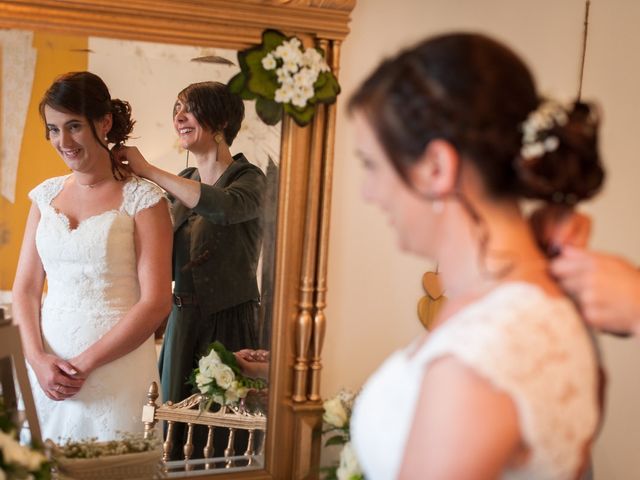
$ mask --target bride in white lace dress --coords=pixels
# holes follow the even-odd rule
[[[528,69],[510,49],[482,35],[459,33],[431,38],[387,61],[375,70],[351,98],[350,109],[354,117],[358,153],[365,165],[364,197],[384,209],[396,231],[403,249],[437,261],[447,302],[437,318],[432,332],[391,356],[367,382],[357,400],[352,421],[353,444],[367,479],[576,479],[584,467],[598,422],[598,365],[590,335],[574,306],[549,275],[547,260],[539,249],[518,203],[523,197],[556,203],[567,209],[597,193],[604,176],[597,149],[598,117],[590,106],[581,102],[565,107],[540,99]]]
[[[110,98],[108,90],[100,78],[88,72],[76,72],[59,77],[45,94],[40,106],[48,139],[71,170],[71,174],[46,180],[29,193],[32,201],[13,290],[15,317],[20,326],[43,437],[59,441],[96,437],[101,440],[113,439],[125,432],[142,431],[140,413],[150,381],[159,380],[153,333],[169,311],[171,299],[170,287],[171,223],[166,199],[158,187],[123,170],[112,157],[107,144],[122,145],[133,127],[128,103]],[[45,279],[48,286],[46,298],[40,306]]]

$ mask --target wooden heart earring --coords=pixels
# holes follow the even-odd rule
[[[421,298],[418,303],[418,316],[421,322],[427,330],[431,330],[435,319],[446,300],[439,277],[438,270],[437,266],[434,272],[429,271],[424,273],[422,278],[422,282],[426,295]]]

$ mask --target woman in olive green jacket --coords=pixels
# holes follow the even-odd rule
[[[192,387],[187,382],[200,357],[205,354],[209,344],[217,339],[231,351],[257,348],[257,315],[259,296],[256,274],[262,239],[262,223],[263,199],[266,186],[265,175],[241,154],[231,155],[229,148],[240,128],[244,115],[244,106],[241,98],[230,92],[226,85],[216,82],[203,82],[190,85],[178,94],[173,113],[174,126],[182,146],[195,157],[196,168],[187,168],[177,176],[148,163],[135,147],[122,148],[118,154],[121,161],[127,162],[134,173],[152,181],[168,191],[173,200],[174,234],[173,268],[174,278],[174,304],[167,326],[160,361],[163,400],[180,401],[192,394]]]

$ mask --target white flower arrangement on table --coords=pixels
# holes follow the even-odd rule
[[[210,345],[208,353],[199,360],[197,369],[193,372],[192,381],[206,400],[201,406],[202,409],[208,410],[212,403],[216,403],[220,405],[234,405],[246,397],[251,390],[259,391],[266,389],[266,382],[261,379],[252,378],[242,374],[234,354],[226,349],[222,343],[216,341]]]
[[[364,480],[363,473],[359,464],[350,440],[350,419],[355,399],[355,395],[351,392],[343,390],[334,397],[324,402],[323,405],[324,410],[323,419],[327,427],[324,431],[325,434],[331,434],[330,438],[325,442],[325,446],[336,445],[343,445],[340,455],[339,464],[335,466],[324,468],[325,474],[324,480]]]
[[[237,53],[241,71],[229,81],[229,89],[246,100],[256,99],[256,113],[267,125],[274,125],[280,121],[284,112],[290,115],[298,125],[305,126],[311,121],[318,103],[334,103],[340,90],[339,84],[326,62],[321,51],[315,48],[303,48],[302,42],[296,37],[287,37],[279,31],[270,29],[263,32],[262,44]]]
[[[153,451],[158,449],[162,444],[161,440],[153,435],[146,439],[143,434],[130,433],[128,432],[122,433],[119,432],[120,437],[117,439],[99,442],[97,438],[90,438],[80,441],[74,441],[68,440],[63,444],[52,447],[56,456],[68,459],[88,459],[120,455]]]
[[[0,480],[20,480],[24,479],[41,480],[47,480],[51,478],[50,464],[44,453],[39,449],[20,444],[17,437],[17,430],[4,406],[4,403],[0,397]]]
[[[95,438],[90,438],[77,441],[67,440],[64,444],[58,445],[48,440],[49,448],[57,474],[56,479],[111,480],[126,480],[142,478],[148,479],[165,478],[162,463],[162,441],[153,434],[147,438],[141,433],[118,432],[118,438],[107,441],[99,441]]]

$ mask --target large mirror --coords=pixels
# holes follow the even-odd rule
[[[322,48],[331,67],[337,75],[341,41],[346,37],[349,14],[356,0],[308,0],[180,1],[138,0],[134,2],[73,0],[30,2],[22,1],[0,2],[0,34],[9,35],[20,46],[28,37],[39,50],[4,49],[2,64],[10,75],[3,76],[3,89],[12,88],[12,102],[29,101],[30,92],[45,89],[55,74],[65,71],[88,69],[103,77],[115,96],[131,101],[138,124],[132,143],[138,145],[151,161],[171,171],[180,171],[188,159],[177,147],[171,125],[171,108],[177,92],[191,82],[206,80],[227,81],[238,69],[219,59],[236,62],[235,51],[259,43],[262,30],[273,27],[300,37],[307,44]],[[262,288],[272,290],[271,298],[261,315],[262,338],[271,352],[267,425],[263,466],[226,473],[224,478],[315,478],[318,474],[322,408],[319,394],[322,344],[325,327],[326,268],[335,105],[320,107],[309,127],[297,127],[287,116],[277,127],[268,127],[256,120],[252,104],[247,104],[247,119],[231,151],[243,151],[254,163],[274,178],[274,223],[265,233],[261,270]],[[60,173],[48,161],[26,166],[3,159],[16,157],[3,155],[0,206],[0,258],[17,258],[24,218],[16,213],[21,209],[26,215],[26,186],[20,192],[19,168],[43,179]],[[40,125],[25,133],[17,149],[34,148],[38,143],[46,148]],[[18,108],[2,132],[3,146],[11,144],[4,139],[16,138],[18,126],[28,123],[16,116]],[[46,84],[30,85],[27,73],[34,54],[48,72],[44,79],[34,76],[31,81]],[[2,265],[0,290],[9,290],[12,282],[12,262]],[[39,141],[28,141],[29,135],[39,136]]]

